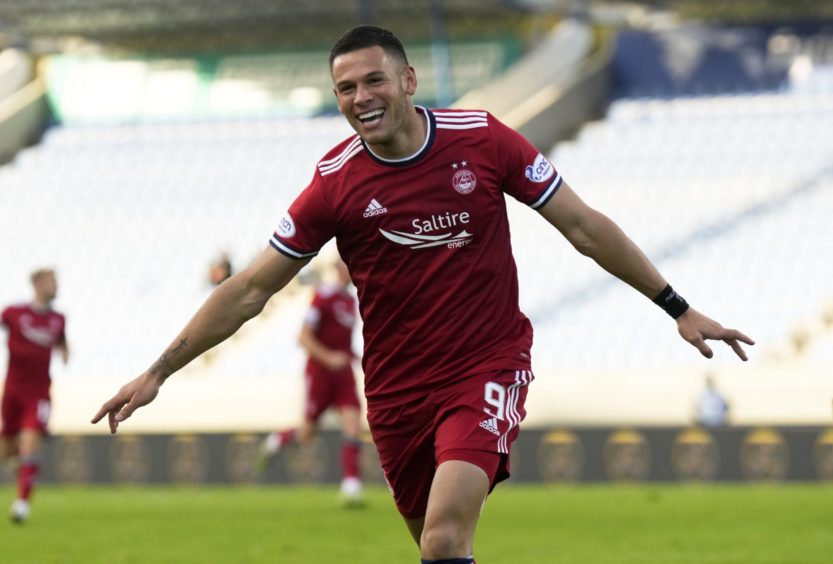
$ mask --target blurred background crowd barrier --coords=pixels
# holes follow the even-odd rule
[[[655,482],[704,483],[731,481],[764,482],[833,481],[833,428],[805,427],[722,428],[718,429],[657,427],[646,428],[593,426],[585,428],[525,429],[514,446],[511,461],[513,482],[563,483],[600,482],[630,483]],[[47,449],[43,482],[59,484],[271,484],[338,483],[341,478],[337,458],[341,436],[331,429],[309,445],[283,452],[266,470],[258,469],[256,461],[263,435],[251,433],[226,433],[122,435],[112,438],[96,435],[66,435],[54,438]],[[362,476],[370,483],[385,485],[375,450],[367,435],[362,443]],[[11,477],[2,475],[3,481],[11,481]]]

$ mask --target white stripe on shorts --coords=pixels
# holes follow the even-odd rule
[[[499,453],[508,454],[508,435],[511,430],[520,423],[521,417],[517,409],[520,387],[528,385],[531,381],[533,377],[531,372],[526,370],[515,371],[515,383],[508,387],[508,397],[506,403],[506,415],[509,425],[504,434],[499,437],[497,445]]]

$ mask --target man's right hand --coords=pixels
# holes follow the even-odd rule
[[[755,344],[754,340],[737,330],[727,328],[690,307],[681,316],[676,319],[679,335],[700,351],[703,356],[709,359],[713,357],[713,350],[706,344],[706,340],[720,340],[729,345],[738,357],[743,361],[749,360],[740,342],[751,346]]]
[[[157,375],[146,372],[135,379],[123,386],[111,399],[104,403],[90,422],[94,424],[99,422],[107,414],[111,434],[116,434],[119,423],[129,418],[136,409],[150,403],[156,396],[163,380]]]

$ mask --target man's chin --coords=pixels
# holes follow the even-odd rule
[[[367,144],[372,146],[375,145],[383,145],[389,142],[389,136],[385,132],[372,130],[371,132],[365,131],[360,131],[359,134],[365,142]]]

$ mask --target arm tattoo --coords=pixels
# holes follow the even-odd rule
[[[177,370],[171,365],[170,360],[177,356],[187,345],[188,339],[184,338],[169,352],[163,353],[161,357],[152,365],[149,371],[151,374],[160,375],[165,379],[166,379]]]
[[[157,375],[161,375],[163,379],[167,379],[174,371],[173,367],[169,363],[167,358],[167,354],[165,353],[152,365],[149,371],[152,374]]]
[[[187,337],[182,339],[181,339],[177,346],[171,351],[171,356],[175,356],[180,352],[187,346],[188,339]]]

